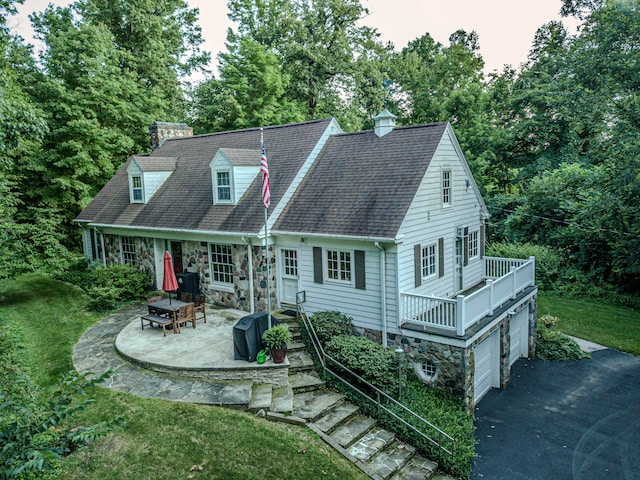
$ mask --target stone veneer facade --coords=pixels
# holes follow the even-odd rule
[[[134,243],[136,258],[136,265],[149,276],[150,284],[155,284],[155,271],[154,242],[152,238],[140,237],[129,237],[134,239]],[[106,265],[122,263],[121,237],[117,235],[104,235],[105,255],[105,261]]]

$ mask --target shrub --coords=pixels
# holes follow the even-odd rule
[[[325,311],[321,312],[317,312],[310,316],[310,320],[321,344],[324,346],[333,338],[340,335],[355,335],[355,330],[352,318],[337,311]]]
[[[102,312],[112,310],[118,306],[131,301],[136,301],[140,299],[144,293],[145,289],[149,287],[149,278],[147,274],[139,270],[136,266],[113,264],[112,265],[99,267],[92,273],[91,278],[93,285],[86,290],[90,297],[89,308],[95,311]]]
[[[553,360],[575,360],[585,358],[590,358],[591,356],[588,352],[584,352],[575,341],[562,333],[548,328],[542,323],[538,321],[537,328],[537,337],[536,356],[546,361]]]
[[[371,341],[363,337],[340,335],[333,338],[326,346],[326,353],[334,358],[367,381],[391,395],[397,392],[398,378],[398,364],[393,350]]]

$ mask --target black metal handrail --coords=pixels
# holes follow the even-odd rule
[[[428,442],[436,446],[453,457],[455,445],[455,439],[412,410],[367,381],[325,352],[318,338],[314,328],[301,303],[297,302],[297,309],[298,317],[301,318],[307,330],[310,341],[324,372],[330,375],[371,402]],[[437,440],[428,435],[420,428],[410,423],[395,412],[386,407],[380,400],[385,399],[422,425],[425,430],[429,429],[437,433]],[[331,369],[327,362],[332,363],[349,374],[375,393],[376,398],[358,388],[347,380],[338,372]]]

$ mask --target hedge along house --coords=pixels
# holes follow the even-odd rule
[[[208,301],[251,312],[266,310],[267,297],[273,307],[287,307],[303,300],[306,313],[334,309],[352,317],[359,333],[385,345],[402,347],[411,365],[425,382],[454,391],[465,398],[470,409],[491,387],[502,387],[508,383],[511,363],[535,350],[536,296],[534,259],[505,259],[485,257],[485,224],[489,215],[449,123],[395,127],[395,117],[386,110],[376,117],[374,131],[343,133],[334,118],[264,128],[264,136],[271,181],[271,202],[267,223],[269,254],[265,256],[263,208],[260,185],[260,129],[164,139],[164,133],[190,134],[182,125],[156,124],[151,138],[159,139],[150,155],[133,155],[76,220],[82,227],[86,257],[106,264],[127,262],[138,265],[160,286],[164,250],[170,250],[183,271],[196,272]],[[267,260],[270,266],[269,283],[265,277]]]

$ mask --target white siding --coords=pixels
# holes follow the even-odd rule
[[[451,130],[447,128],[437,149],[399,232],[403,242],[399,247],[400,260],[399,265],[400,276],[399,281],[399,291],[447,297],[451,297],[457,294],[455,282],[455,226],[469,227],[469,231],[480,229],[483,204],[473,183],[473,179],[456,146],[457,142],[451,138]],[[415,289],[414,246],[418,244],[425,245],[437,243],[439,238],[444,238],[444,276],[425,280],[419,288]],[[477,283],[482,277],[481,258],[471,259],[464,269],[463,280],[463,288],[469,287]],[[443,207],[442,202],[441,173],[443,169],[451,169],[452,195],[451,206]]]
[[[306,301],[304,307],[308,315],[319,311],[335,310],[352,317],[356,326],[369,329],[382,330],[381,318],[380,271],[380,251],[372,245],[342,242],[333,243],[307,240],[300,248],[299,266],[300,290],[306,292]],[[321,284],[314,283],[313,247],[347,250],[365,250],[365,274],[366,290],[355,289],[355,285],[350,286],[343,284],[326,281]],[[322,267],[326,272],[326,264]]]
[[[146,172],[143,176],[144,203],[147,203],[156,192],[169,177],[172,172]]]

